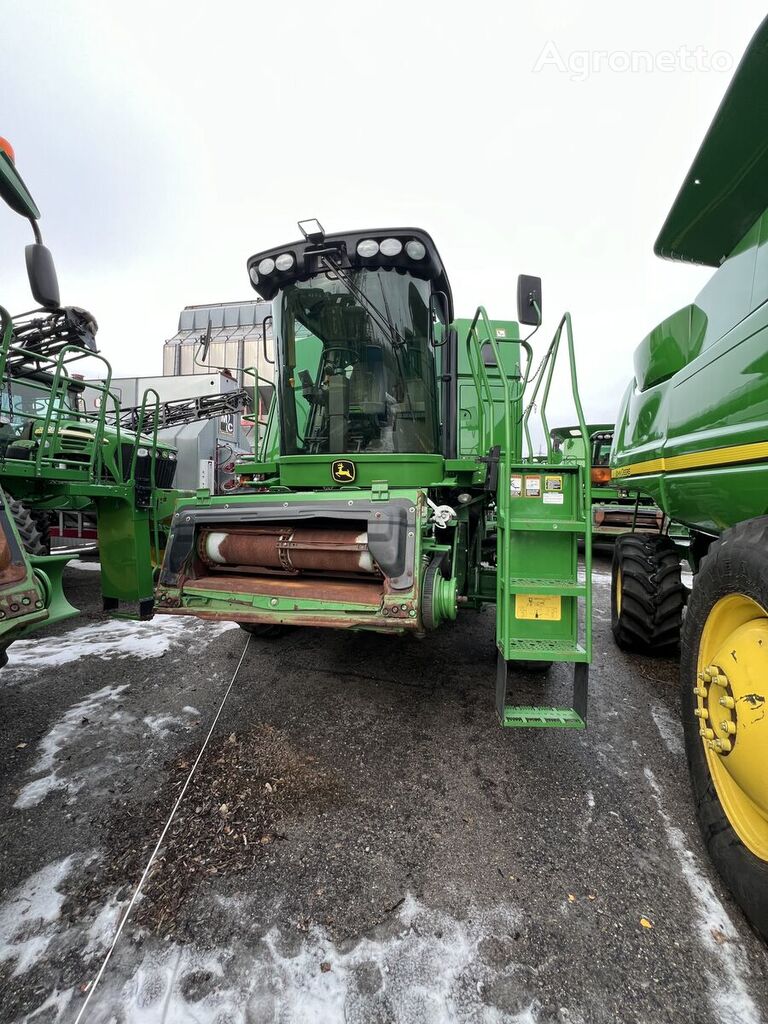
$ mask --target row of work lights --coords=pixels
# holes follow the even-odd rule
[[[398,238],[391,237],[378,241],[374,239],[364,239],[358,242],[356,249],[358,256],[364,259],[370,259],[380,254],[386,257],[395,257],[400,255],[404,249],[407,256],[414,261],[423,260],[426,254],[426,249],[423,243],[416,239],[407,240],[404,245]],[[251,269],[250,274],[254,283],[258,283],[259,277],[267,277],[276,271],[287,272],[293,269],[296,261],[293,253],[285,252],[274,258],[266,257],[260,261],[256,267]]]

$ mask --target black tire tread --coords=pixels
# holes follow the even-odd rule
[[[45,538],[38,525],[38,516],[32,512],[20,501],[6,494],[6,500],[9,512],[12,516],[22,544],[26,552],[33,555],[48,555],[48,547]]]
[[[646,653],[667,651],[679,643],[686,589],[682,584],[680,556],[672,540],[666,536],[632,533],[619,536],[615,542],[611,594],[611,616],[613,636],[621,649]],[[617,611],[616,590],[619,568],[622,578],[621,613]]]

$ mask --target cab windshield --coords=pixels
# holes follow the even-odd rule
[[[434,453],[438,451],[437,405],[434,354],[431,337],[430,283],[393,270],[366,269],[346,271],[338,276],[333,270],[285,287],[274,301],[274,327],[278,364],[278,401],[281,423],[281,451],[283,455],[376,452]]]

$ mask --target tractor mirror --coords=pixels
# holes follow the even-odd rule
[[[518,320],[521,325],[540,326],[542,313],[542,289],[541,278],[527,275],[518,275],[517,300]]]
[[[35,243],[26,246],[25,253],[28,277],[33,297],[41,306],[47,309],[54,309],[60,306],[60,295],[56,272],[52,255],[46,246],[40,243]]]

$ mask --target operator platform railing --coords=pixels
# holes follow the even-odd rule
[[[146,410],[150,395],[145,393],[138,430],[131,436],[121,430],[119,398],[110,390],[112,371],[109,362],[100,354],[71,343],[64,345],[49,357],[14,342],[14,321],[1,306],[2,335],[0,341],[0,418],[13,427],[23,428],[28,425],[30,441],[36,442],[25,465],[32,465],[36,476],[92,483],[134,484],[138,448],[151,445],[151,485],[154,492],[157,449],[157,411],[159,396],[152,388],[154,414]],[[95,412],[86,411],[72,401],[72,392],[83,388],[81,381],[69,375],[68,365],[84,358],[92,358],[104,366],[103,380],[88,381],[88,390],[97,393]],[[28,362],[31,368],[29,375],[16,368],[12,374],[8,368],[9,354],[20,363]],[[156,423],[151,442],[143,436],[142,429],[150,414]],[[105,461],[105,433],[108,425],[113,443],[109,445],[113,462],[108,465]],[[7,465],[16,461],[3,455],[2,460]]]

